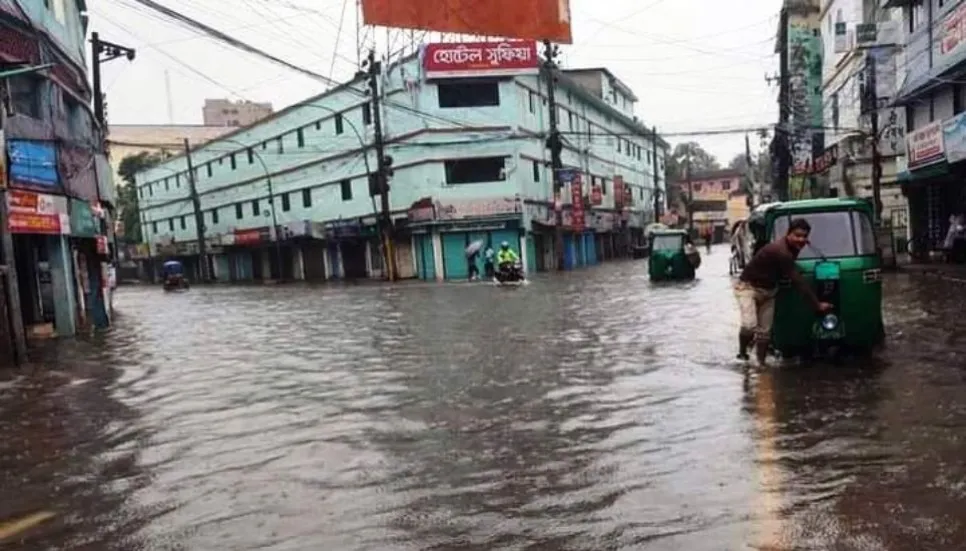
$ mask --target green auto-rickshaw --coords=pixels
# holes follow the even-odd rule
[[[765,243],[785,237],[791,219],[804,218],[811,225],[809,244],[799,253],[797,264],[819,300],[833,305],[833,311],[817,315],[803,296],[787,282],[781,282],[776,300],[772,336],[772,348],[783,357],[810,356],[844,350],[866,354],[883,343],[885,338],[882,309],[881,260],[876,246],[872,207],[867,200],[846,198],[830,198],[766,204],[756,208],[747,222],[755,240],[755,250]]]
[[[666,229],[662,230],[658,229],[651,232],[649,239],[650,252],[648,261],[649,267],[649,276],[652,281],[685,280],[694,279],[696,269],[700,264],[700,256],[696,251],[690,250],[688,236],[686,230]]]

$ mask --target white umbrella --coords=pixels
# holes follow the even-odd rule
[[[465,251],[467,256],[471,255],[477,252],[482,248],[484,244],[484,240],[476,240],[471,243],[466,247]]]

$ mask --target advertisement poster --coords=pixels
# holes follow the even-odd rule
[[[583,231],[585,224],[585,216],[583,200],[583,191],[581,178],[579,173],[575,173],[574,177],[571,184],[572,217],[573,227],[575,231]]]

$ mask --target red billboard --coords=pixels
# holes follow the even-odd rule
[[[572,223],[574,231],[583,231],[585,224],[585,219],[582,182],[580,172],[574,174],[574,178],[571,184],[572,218]]]
[[[426,45],[423,54],[423,67],[427,79],[440,78],[478,76],[503,76],[537,72],[540,64],[536,40],[523,41],[456,43],[433,43]]]
[[[401,28],[521,39],[544,40],[567,44],[572,44],[569,0],[496,0],[478,1],[456,0],[362,0],[364,24]]]

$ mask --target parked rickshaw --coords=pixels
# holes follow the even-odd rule
[[[164,291],[183,290],[189,289],[189,284],[184,275],[182,263],[175,260],[165,261],[162,267],[162,283]]]
[[[685,280],[694,279],[696,270],[700,265],[700,255],[691,243],[686,230],[668,229],[653,231],[650,235],[649,276],[652,281]]]
[[[810,242],[798,255],[797,266],[814,289],[819,300],[833,305],[833,310],[825,314],[816,314],[800,293],[790,287],[790,282],[781,282],[776,300],[772,336],[772,349],[783,357],[835,354],[840,351],[867,353],[884,343],[885,335],[882,311],[881,259],[878,253],[873,225],[873,208],[867,200],[848,198],[830,198],[766,204],[756,208],[747,222],[755,240],[755,251],[765,243],[784,237],[792,219],[805,218],[811,226]]]

